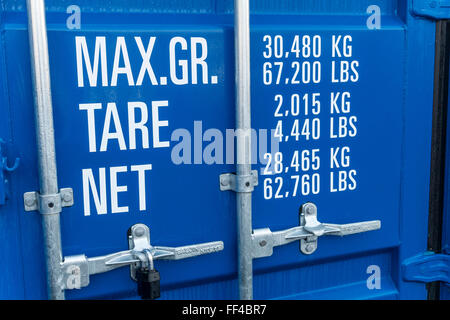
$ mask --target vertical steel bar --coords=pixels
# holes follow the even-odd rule
[[[251,174],[251,117],[250,94],[250,44],[249,21],[249,0],[235,0],[234,4],[235,14],[235,74],[236,96],[236,120],[237,138],[237,178],[242,177],[249,177]],[[238,253],[239,294],[241,300],[249,300],[253,299],[253,275],[251,247],[252,221],[252,192],[237,192]]]
[[[32,73],[35,117],[39,170],[40,190],[40,195],[53,195],[59,193],[57,178],[52,105],[49,62],[44,0],[27,0],[28,24]],[[48,288],[48,297],[51,299],[64,299],[64,292],[61,288],[60,283],[61,279],[60,268],[62,257],[60,226],[60,216],[58,212],[55,214],[42,214],[42,224],[44,237]]]

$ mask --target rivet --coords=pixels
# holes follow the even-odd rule
[[[63,199],[65,202],[69,202],[73,199],[72,198],[71,194],[67,193],[64,193],[63,195]]]
[[[26,206],[31,207],[35,205],[36,204],[36,200],[34,198],[30,197],[28,198],[26,198],[25,201]]]
[[[135,236],[140,237],[144,235],[144,231],[145,232],[143,227],[138,227],[136,228],[135,228],[134,232]]]

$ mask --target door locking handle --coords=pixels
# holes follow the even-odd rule
[[[61,266],[62,279],[61,280],[61,290],[78,289],[88,286],[90,281],[90,275],[104,273],[125,266],[130,266],[130,274],[132,279],[138,283],[138,292],[141,297],[147,299],[159,298],[159,274],[154,267],[154,260],[178,260],[216,252],[223,250],[224,246],[223,241],[218,241],[185,246],[178,247],[152,246],[150,240],[150,230],[145,224],[135,224],[127,232],[128,240],[129,250],[114,253],[102,256],[89,258],[84,255],[66,256]]]
[[[377,230],[381,228],[381,221],[377,220],[338,225],[340,224],[320,223],[317,218],[317,208],[315,204],[311,203],[306,203],[301,207],[300,220],[300,226],[280,231],[272,232],[269,228],[257,229],[253,231],[252,238],[252,246],[253,258],[267,257],[273,255],[273,247],[284,245],[296,241],[300,240],[300,251],[304,254],[309,255],[313,253],[317,250],[318,243],[318,238],[322,236],[343,236]]]

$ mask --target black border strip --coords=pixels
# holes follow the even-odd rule
[[[442,245],[442,228],[444,203],[445,181],[446,150],[448,102],[449,74],[450,38],[450,20],[441,20],[436,22],[435,63],[434,89],[433,100],[433,115],[432,142],[430,172],[430,185],[429,208],[428,231],[428,250],[440,253]],[[427,285],[428,293],[428,299],[433,300],[439,300],[439,282],[434,282]]]

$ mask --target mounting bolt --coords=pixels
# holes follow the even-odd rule
[[[259,244],[262,248],[263,247],[267,245],[267,241],[265,240],[263,240],[259,242]]]
[[[68,193],[64,193],[63,196],[63,201],[68,202],[70,202],[72,199],[71,195]]]
[[[36,203],[36,199],[31,197],[29,197],[25,199],[25,202],[26,206],[31,207],[35,205]]]
[[[306,251],[309,252],[313,252],[315,247],[313,244],[307,244],[305,248]]]
[[[306,214],[311,215],[315,214],[316,212],[316,208],[314,204],[308,203],[306,203],[304,208],[306,213]]]
[[[137,227],[134,231],[134,235],[138,237],[140,237],[144,235],[145,231],[143,227]]]

